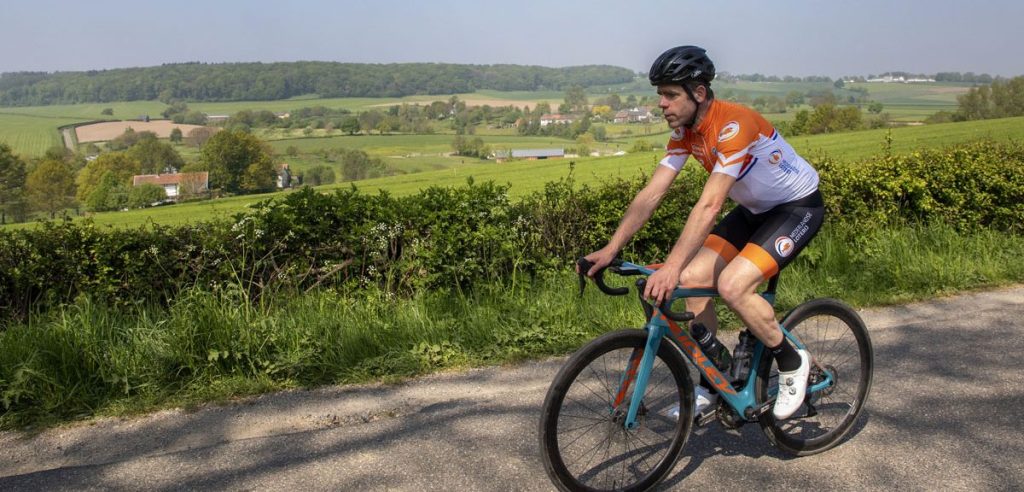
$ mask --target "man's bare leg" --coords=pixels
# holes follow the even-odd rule
[[[680,285],[685,288],[715,288],[717,284],[716,280],[728,263],[716,252],[707,248],[701,248],[693,259],[683,271],[680,277]],[[692,323],[701,323],[713,334],[717,332],[718,324],[714,299],[710,297],[692,297],[685,300],[687,310],[694,313],[695,317]]]
[[[771,304],[757,294],[756,288],[763,280],[763,273],[747,258],[740,256],[729,264],[719,277],[719,291],[723,299],[739,316],[754,335],[764,343],[776,360],[779,370],[777,398],[773,408],[773,413],[776,419],[785,419],[791,417],[798,409],[804,401],[810,364],[809,355],[805,350],[796,350],[784,337],[775,318],[774,310]]]

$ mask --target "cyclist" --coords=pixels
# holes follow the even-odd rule
[[[798,155],[768,121],[755,111],[740,105],[715,99],[710,85],[716,69],[703,48],[692,46],[671,48],[656,59],[649,72],[650,83],[658,88],[659,105],[672,132],[664,156],[646,186],[636,195],[606,247],[586,256],[594,265],[586,275],[590,276],[609,264],[652,214],[691,154],[709,174],[699,198],[689,215],[679,237],[662,266],[648,279],[644,297],[659,304],[677,287],[716,287],[725,303],[772,352],[779,368],[779,393],[772,412],[777,419],[789,418],[799,407],[804,399],[809,371],[809,353],[796,349],[783,337],[771,305],[755,292],[758,286],[792,261],[817,232],[825,214],[816,170]],[[689,298],[685,306],[696,315],[692,324],[703,324],[713,335],[718,327],[713,298]],[[714,405],[718,397],[703,381],[696,398],[697,415]],[[728,196],[738,204],[715,226],[715,221]]]

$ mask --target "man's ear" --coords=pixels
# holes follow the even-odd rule
[[[708,99],[708,95],[707,86],[701,84],[696,87],[693,91],[694,97],[698,103],[703,103]]]

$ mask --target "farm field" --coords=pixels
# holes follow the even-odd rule
[[[903,153],[926,148],[939,148],[953,144],[979,139],[990,139],[999,141],[1014,140],[1024,140],[1024,117],[1011,118],[891,128],[893,153]],[[810,156],[822,153],[850,162],[868,158],[881,152],[889,129],[876,129],[854,132],[819,135],[798,136],[787,139],[797,151]]]
[[[167,106],[159,100],[65,105],[0,108],[0,140],[9,144],[19,153],[28,156],[40,155],[49,146],[61,143],[55,127],[80,121],[137,118],[143,115],[157,117]],[[849,86],[867,88],[870,99],[880,101],[894,121],[903,122],[921,121],[937,111],[956,109],[956,96],[967,91],[970,86],[963,84],[906,84],[860,83]],[[276,112],[288,112],[302,107],[319,106],[356,112],[398,104],[428,104],[433,101],[450,99],[452,95],[421,95],[398,98],[321,98],[312,95],[283,100],[269,101],[189,102],[189,108],[213,115],[229,115],[242,110],[266,110]],[[516,106],[532,106],[543,100],[555,108],[564,100],[564,93],[557,91],[485,91],[454,95],[469,105]],[[719,83],[715,89],[721,93],[747,97],[772,96],[782,97],[794,90],[802,92],[831,88],[831,84],[803,82],[739,82]],[[623,97],[653,95],[653,89],[640,79],[634,84],[592,88],[588,94],[592,100],[615,92]],[[795,109],[784,113],[766,115],[771,121],[784,121],[792,118]],[[113,109],[113,115],[100,114],[106,108]]]
[[[159,101],[119,102],[23,107],[0,107],[0,141],[11,145],[15,152],[29,157],[41,155],[48,147],[62,143],[57,127],[78,122],[97,120],[119,120],[134,119],[146,115],[157,118],[168,106]],[[357,111],[405,103],[412,104],[428,104],[433,101],[450,99],[450,95],[424,95],[399,98],[296,98],[275,101],[189,102],[189,108],[213,115],[229,115],[242,110],[266,110],[276,112],[287,112],[303,107],[316,106]],[[455,95],[470,105],[501,105],[532,106],[539,101],[548,101],[557,107],[564,97],[564,93],[548,92],[519,92],[503,93],[496,91],[485,91],[477,93]],[[103,115],[102,111],[108,108],[113,109],[113,115]]]
[[[173,128],[179,128],[183,135],[187,135],[196,128],[202,128],[202,125],[176,124],[169,120],[156,120],[152,121],[114,121],[102,122],[81,126],[75,128],[76,138],[79,143],[99,142],[112,140],[121,135],[130,128],[136,132],[152,132],[159,138],[169,138]]]
[[[313,165],[325,164],[318,152],[341,148],[363,150],[372,156],[381,158],[390,168],[403,173],[411,173],[434,169],[442,169],[478,161],[472,158],[451,155],[454,134],[414,135],[391,134],[387,135],[346,135],[268,140],[268,144],[278,155],[280,160],[288,163],[295,170],[303,170]],[[621,134],[626,129],[634,133],[602,142],[596,142],[589,148],[608,156],[620,150],[628,151],[637,139],[661,146],[668,135],[665,125],[660,124],[654,125],[606,125],[614,130],[608,132]],[[577,145],[574,140],[545,136],[493,135],[488,132],[479,132],[466,138],[481,138],[492,150],[531,149],[564,149],[568,153]],[[288,156],[289,147],[298,152],[295,156]],[[650,134],[642,133],[651,130]]]
[[[4,143],[10,146],[16,154],[27,156],[41,155],[50,147],[62,145],[62,140],[57,127],[85,120],[73,118],[28,115],[7,113],[5,108],[0,108],[0,143]]]
[[[579,183],[595,183],[615,176],[648,175],[663,155],[660,150],[617,157],[569,159],[501,164],[481,164],[476,166],[359,181],[356,185],[365,192],[384,190],[397,195],[413,194],[428,186],[455,186],[464,184],[469,174],[477,181],[492,180],[499,183],[512,183],[510,193],[514,196],[521,196],[543,189],[545,183],[568,176],[569,162],[575,161],[575,177]],[[926,148],[937,148],[977,139],[1024,140],[1024,117],[1006,119],[895,128],[891,130],[893,153],[903,153]],[[796,137],[789,140],[798,152],[812,158],[823,154],[848,162],[857,162],[881,153],[889,130],[882,129],[827,135]],[[350,182],[323,187],[327,189],[351,186]]]
[[[467,159],[465,163],[449,161],[449,165],[442,169],[354,182],[341,183],[317,188],[326,191],[355,185],[364,192],[371,193],[383,190],[396,195],[408,195],[430,186],[461,186],[471,177],[477,182],[492,180],[498,183],[510,183],[512,196],[523,196],[543,188],[545,183],[567,177],[572,164],[575,178],[580,183],[594,184],[616,176],[648,175],[661,157],[661,153],[656,151],[614,157],[520,161],[501,164]],[[893,152],[900,153],[925,148],[936,148],[980,138],[999,140],[1024,140],[1024,117],[896,128],[891,130]],[[171,225],[219,217],[228,217],[243,210],[250,204],[279,195],[268,194],[246,196],[138,210],[94,214],[96,224],[131,227],[152,223]],[[802,153],[812,158],[825,154],[847,162],[856,162],[881,153],[888,130],[871,130],[858,132],[791,138],[790,142]],[[32,227],[31,223],[6,227]],[[427,168],[426,161],[416,164]]]

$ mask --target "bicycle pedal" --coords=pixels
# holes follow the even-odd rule
[[[705,426],[717,419],[717,410],[700,415],[699,415],[694,418],[694,422],[696,426],[701,427]]]

